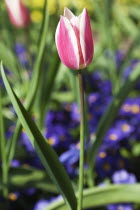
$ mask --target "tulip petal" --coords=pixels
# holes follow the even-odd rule
[[[65,7],[64,10],[64,18],[65,16],[68,20],[72,20],[70,19],[76,16],[69,10],[69,9]]]
[[[16,21],[19,25],[22,24],[22,19],[20,13],[20,1],[14,0],[10,1],[12,0],[5,0],[6,5],[9,13],[8,13],[10,17],[13,21],[13,23],[17,24],[16,23]]]
[[[80,41],[83,57],[85,65],[86,66],[92,61],[94,49],[93,42],[93,37],[90,23],[90,19],[88,15],[88,13],[86,9],[85,8],[80,16],[79,15],[80,21]]]
[[[84,66],[84,61],[81,48],[80,39],[80,18],[76,16],[72,17],[74,18],[71,18],[70,22],[74,30],[76,36],[78,47],[80,60],[79,67],[80,68]]]
[[[74,31],[73,28],[70,23],[66,17],[61,16],[60,21],[57,27],[56,32],[55,38],[56,42],[56,46],[57,46],[58,53],[62,62],[68,67],[72,69],[79,69],[79,57],[78,46],[76,36]]]
[[[80,24],[80,22],[78,17],[76,16],[75,16],[71,18],[70,22],[73,28],[74,27],[75,28],[76,27],[79,32]]]
[[[5,2],[8,12],[9,17],[13,25],[17,26],[18,27],[23,27],[28,25],[30,21],[30,17],[28,12],[27,10],[22,3],[21,0],[5,0]]]

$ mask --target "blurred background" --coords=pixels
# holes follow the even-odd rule
[[[126,183],[132,184],[140,181],[140,168],[139,170],[140,157],[140,70],[135,71],[140,59],[140,0],[48,0],[47,10],[44,6],[45,0],[22,0],[29,13],[31,19],[26,27],[17,27],[13,25],[9,18],[4,0],[0,0],[0,60],[2,60],[9,80],[17,95],[24,105],[28,94],[33,91],[34,95],[27,109],[30,111],[32,118],[36,123],[50,145],[54,148],[70,177],[76,190],[77,188],[79,152],[79,126],[80,122],[79,109],[79,94],[77,77],[76,71],[70,70],[61,63],[56,50],[55,41],[55,31],[60,17],[63,13],[64,7],[68,7],[75,15],[79,15],[86,6],[90,17],[94,40],[94,55],[92,63],[83,71],[86,105],[86,133],[85,154],[86,158],[85,165],[85,187],[91,186],[87,172],[88,165],[94,168],[94,172],[92,176],[92,182],[97,186],[113,183],[117,184]],[[22,128],[17,128],[17,117],[0,76],[0,86],[2,93],[2,99],[6,152],[9,161],[8,172],[7,196],[3,196],[2,177],[0,172],[0,209],[42,210],[59,196],[57,189],[45,172],[44,168],[29,140],[27,135]],[[139,206],[130,204],[113,204],[99,209],[107,209],[111,210],[120,209],[139,209]],[[46,27],[47,33],[43,42],[44,48],[41,52],[44,24],[43,17],[44,13],[47,15]],[[95,151],[90,151],[98,154],[90,162],[88,152],[93,145],[95,141],[100,143],[95,145]],[[32,79],[37,71],[39,72],[37,77],[36,88],[30,86]]]

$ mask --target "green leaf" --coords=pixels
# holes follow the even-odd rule
[[[0,149],[1,157],[2,165],[1,163],[2,172],[1,170],[2,178],[2,182],[4,186],[3,189],[3,196],[6,197],[7,197],[8,191],[7,185],[8,179],[8,170],[7,170],[8,168],[7,163],[6,148],[6,143],[4,133],[4,129],[3,114],[2,99],[1,88],[0,90]]]
[[[60,60],[58,56],[57,50],[56,49],[53,53],[53,58],[47,71],[46,79],[43,74],[42,77],[42,83],[41,85],[42,89],[41,89],[39,98],[40,100],[39,107],[41,107],[40,118],[40,123],[41,125],[44,121],[44,118],[45,114],[47,111],[49,102],[52,95],[52,93],[54,89],[54,87],[57,82],[56,80],[58,72],[60,72],[60,66],[61,68],[60,61]]]
[[[59,189],[65,199],[67,203],[72,209],[76,209],[77,202],[76,199],[70,180],[63,166],[60,162],[57,155],[50,145],[48,144],[46,140],[42,135],[38,128],[34,122],[31,118],[29,114],[25,109],[17,97],[10,85],[8,81],[2,65],[1,63],[1,71],[3,80],[7,91],[10,97],[12,103],[18,116],[21,123],[29,137],[30,140],[35,149],[43,164],[52,179]]]
[[[34,188],[41,189],[47,192],[59,193],[55,185],[53,184],[48,176],[45,171],[41,170],[28,166],[24,166],[22,167],[13,167],[9,169],[9,174],[8,185],[11,191],[12,190],[16,190],[19,188]],[[0,172],[0,183],[2,183],[1,169]],[[2,188],[2,184],[0,187],[0,191]]]
[[[132,149],[132,153],[134,157],[136,157],[140,156],[140,142],[134,142],[131,147]]]
[[[75,100],[72,98],[74,98],[70,90],[69,92],[67,91],[68,92],[62,91],[58,91],[60,92],[53,92],[52,97],[52,99],[60,102],[61,103],[67,102],[71,103]]]
[[[5,148],[5,143],[4,130],[3,115],[2,99],[1,88],[0,86],[0,88],[0,145],[1,159],[3,162],[5,159],[5,152],[4,154]]]
[[[95,187],[90,189],[84,190],[83,204],[83,208],[87,208],[96,207],[107,205],[113,203],[135,203],[140,204],[139,193],[140,195],[140,184],[135,184],[133,185],[112,185],[105,187]],[[63,200],[57,200],[59,201],[54,202],[48,206],[43,210],[67,210],[67,208]]]
[[[8,47],[1,42],[0,43],[0,60],[2,60],[4,64],[8,69],[12,71],[17,75],[19,75],[17,68],[16,63],[14,56]]]

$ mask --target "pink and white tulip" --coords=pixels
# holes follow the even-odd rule
[[[6,7],[8,12],[9,17],[11,22],[14,26],[19,28],[23,28],[29,25],[30,21],[30,15],[27,9],[23,4],[21,0],[5,0]]]
[[[56,31],[55,37],[56,45],[58,52],[60,58],[63,64],[72,69],[78,70],[84,68],[88,65],[89,65],[92,60],[94,51],[93,37],[90,23],[90,19],[88,13],[86,9],[83,9],[83,11],[79,16],[75,16],[68,8],[64,8],[64,16],[61,16]]]

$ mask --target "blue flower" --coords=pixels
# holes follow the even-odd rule
[[[80,111],[79,111],[77,103],[73,103],[71,106],[70,115],[71,120],[78,123],[79,125],[80,121]]]
[[[45,132],[45,137],[46,137],[48,142],[53,148],[58,149],[68,149],[72,141],[72,138],[68,131],[65,127],[66,126],[61,125],[57,124],[59,125],[55,125],[51,127],[48,127],[46,133]]]
[[[132,204],[111,204],[109,205],[108,205],[107,209],[110,210],[133,210],[134,209]]]
[[[65,126],[69,125],[70,116],[70,112],[65,110],[62,110],[56,111],[51,110],[47,113],[45,123],[47,128],[49,127],[47,126],[62,124],[60,125],[65,125]]]
[[[20,144],[24,146],[27,152],[29,152],[31,155],[31,153],[34,154],[35,152],[35,150],[30,141],[28,137],[28,136],[24,130],[23,128],[22,131],[20,138]]]
[[[34,210],[44,210],[46,208],[49,203],[50,202],[44,199],[42,199],[38,201],[35,205],[33,209]]]
[[[128,97],[122,105],[120,109],[120,110],[119,114],[123,116],[127,116],[125,117],[131,116],[131,105],[133,101],[133,99],[129,98]]]
[[[13,167],[17,167],[21,165],[19,160],[15,159],[13,161],[12,159],[11,166]]]
[[[137,97],[133,98],[127,98],[123,104],[120,110],[120,114],[121,114],[127,117],[127,116],[131,116],[132,117],[139,114],[140,116],[140,97],[135,98]]]
[[[131,136],[134,132],[135,130],[134,126],[129,123],[128,121],[124,120],[118,120],[113,124],[115,125],[108,130],[106,135],[104,139],[104,142],[110,146],[114,146],[114,148],[118,148],[122,146],[123,145],[127,146],[128,144],[129,146],[129,140]]]
[[[119,147],[119,143],[123,138],[123,134],[121,130],[117,128],[113,127],[115,128],[110,128],[107,133],[104,139],[104,142],[109,145],[111,146],[111,145],[115,147],[113,148],[118,148]]]
[[[109,97],[105,97],[100,94],[96,92],[95,93],[89,94],[88,97],[88,114],[89,126],[92,131],[93,126],[94,128],[98,126],[97,125],[99,121],[99,120],[105,111],[110,99]]]
[[[73,143],[70,147],[70,149],[65,152],[61,154],[59,158],[60,160],[63,164],[71,177],[73,177],[78,174],[77,164],[79,160],[79,152],[80,154],[79,147],[79,143],[75,145]]]
[[[8,139],[10,139],[11,138],[13,134],[15,129],[15,125],[13,124],[11,125],[10,125],[5,134],[5,138]]]
[[[117,67],[118,69],[122,63],[122,61],[123,61],[125,56],[125,52],[121,50],[117,50],[119,51],[116,51],[115,55],[115,59]]]
[[[36,189],[34,188],[28,188],[24,190],[23,189],[23,193],[26,195],[24,196],[32,196],[36,191]]]
[[[118,171],[117,171],[113,174],[112,179],[113,183],[118,184],[128,184],[126,183],[132,184],[136,183],[136,179],[135,175],[127,172],[127,171],[123,169]],[[128,204],[124,203],[126,204],[111,204],[107,206],[108,210],[119,210],[117,209],[126,210],[133,210],[133,206],[132,204]]]
[[[115,149],[114,147],[110,147],[106,144],[103,144],[100,148],[98,154],[96,158],[96,170],[99,177],[103,178],[107,177],[111,177],[113,173],[117,170],[127,167],[128,162],[127,159],[121,156],[119,150]]]
[[[127,172],[127,171],[123,169],[118,171],[117,171],[113,174],[112,179],[113,183],[118,184],[126,184],[127,183],[132,184],[136,183],[136,179],[135,175]]]
[[[125,120],[121,120],[117,121],[115,125],[116,125],[117,128],[121,130],[123,137],[123,138],[127,138],[130,137],[130,136],[133,132],[135,128],[134,127],[134,126],[130,124],[130,123]]]
[[[33,209],[34,210],[42,210],[46,209],[46,207],[50,204],[55,201],[61,200],[62,198],[61,194],[60,196],[54,197],[52,197],[52,198],[48,200],[44,199],[40,199],[35,205]]]

